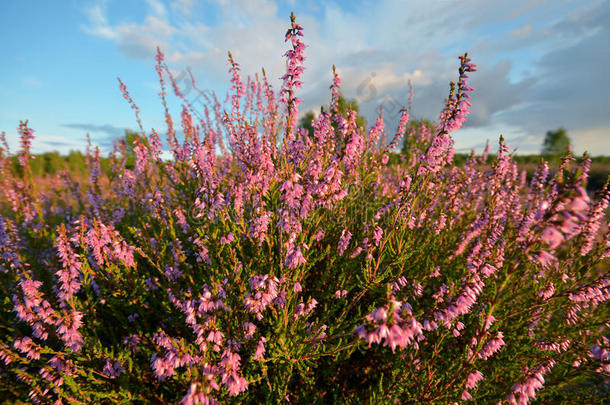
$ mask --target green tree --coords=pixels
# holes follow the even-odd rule
[[[422,127],[427,127],[429,131],[433,131],[434,127],[434,123],[428,119],[424,118],[418,119],[411,119],[408,124],[407,127],[402,148],[402,154],[408,154],[409,150],[413,147],[413,143],[417,141],[415,139],[411,139],[408,135],[413,129],[415,133],[419,132]]]
[[[345,116],[349,110],[354,110],[357,114],[356,123],[358,127],[364,128],[366,125],[366,118],[359,114],[359,106],[356,99],[348,100],[342,95],[344,94],[339,94],[338,102],[337,103],[337,107],[339,114]]]
[[[37,158],[41,160],[43,165],[43,170],[44,174],[54,175],[59,171],[65,169],[65,161],[58,151],[54,151],[52,152],[47,152],[40,155]]]
[[[134,149],[135,146],[134,143],[137,139],[139,143],[148,147],[148,142],[147,138],[142,136],[139,132],[127,129],[125,131],[125,137],[123,140],[125,148],[126,166],[129,169],[133,169],[135,165],[136,155]]]
[[[357,113],[356,123],[359,128],[366,128],[366,120],[364,116],[360,115],[359,110],[359,106],[356,99],[348,100],[340,93],[337,104],[338,113],[345,117],[346,117],[349,110],[353,110]],[[299,122],[299,127],[306,129],[310,137],[313,137],[313,121],[316,117],[315,111],[310,110],[302,116]],[[322,111],[331,109],[327,106],[321,106]],[[333,126],[336,130],[336,125],[334,122]]]
[[[313,121],[314,121],[316,117],[314,111],[309,110],[304,116],[303,115],[299,121],[299,127],[302,128],[306,129],[310,138],[313,138],[314,129],[313,128]]]
[[[67,160],[68,170],[70,173],[77,174],[82,174],[86,172],[86,161],[84,156],[82,152],[78,150],[70,150],[70,151],[66,159]]]
[[[568,153],[571,143],[571,141],[567,134],[567,132],[564,128],[560,128],[555,131],[547,131],[542,147],[542,155],[548,158],[557,158],[565,155]]]

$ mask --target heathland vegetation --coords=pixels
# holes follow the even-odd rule
[[[410,108],[403,108],[397,128],[386,129],[382,115],[367,126],[340,96],[341,79],[335,71],[327,109],[299,127],[299,91],[304,64],[303,29],[292,16],[285,38],[289,45],[286,73],[278,93],[263,74],[245,81],[236,62],[229,53],[231,92],[227,106],[208,96],[204,112],[196,116],[175,82],[159,50],[156,61],[166,125],[163,130],[145,129],[125,83],[120,84],[124,97],[135,112],[139,130],[128,133],[107,159],[93,146],[85,153],[30,155],[34,132],[24,121],[19,127],[22,147],[13,155],[5,145],[0,151],[0,399],[8,403],[278,403],[478,403],[600,403],[608,398],[610,374],[610,243],[607,214],[610,192],[607,182],[590,189],[592,158],[548,155],[551,160],[513,156],[503,139],[480,155],[455,155],[452,135],[466,122],[470,107],[468,78],[477,69],[467,55],[459,57],[458,77],[436,122],[410,122]],[[178,121],[174,121],[165,100],[171,90],[185,104]],[[172,158],[162,158],[162,134]]]

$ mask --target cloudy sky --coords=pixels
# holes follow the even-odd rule
[[[461,151],[480,149],[487,139],[495,143],[502,133],[513,148],[522,153],[538,152],[546,131],[564,126],[573,140],[576,153],[610,154],[610,1],[546,0],[511,1],[491,0],[378,0],[324,1],[220,0],[44,1],[4,1],[0,7],[0,30],[3,58],[0,68],[0,131],[5,131],[11,145],[17,146],[16,128],[21,120],[27,119],[36,131],[35,152],[84,148],[86,133],[90,133],[95,143],[106,147],[127,128],[136,128],[135,117],[119,92],[117,76],[127,84],[132,96],[140,108],[145,127],[165,130],[154,66],[154,51],[159,45],[176,75],[191,69],[201,88],[225,94],[229,86],[225,54],[230,50],[246,74],[254,74],[264,67],[279,89],[287,44],[283,42],[291,10],[305,29],[306,65],[301,112],[328,103],[333,63],[343,78],[343,94],[359,101],[362,111],[371,122],[380,106],[384,107],[388,125],[394,125],[399,109],[408,102],[408,81],[412,81],[415,94],[413,115],[436,119],[448,91],[448,82],[457,78],[458,56],[467,50],[480,70],[471,75],[473,109],[466,127],[455,133],[456,147]]]

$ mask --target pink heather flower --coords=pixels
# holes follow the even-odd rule
[[[33,159],[34,157],[30,155],[31,142],[34,137],[34,130],[28,127],[28,121],[21,121],[17,131],[20,135],[20,140],[21,148],[19,152],[18,159],[20,165],[25,167],[28,163],[28,159]]]
[[[597,236],[601,223],[610,202],[610,189],[607,189],[600,201],[596,203],[586,222],[584,231],[585,237],[585,241],[581,248],[581,255],[585,256],[592,250],[596,236]]]
[[[446,101],[446,106],[442,113],[440,118],[441,128],[441,134],[448,134],[458,129],[462,126],[470,112],[469,108],[471,104],[468,100],[471,96],[467,93],[476,89],[468,86],[466,80],[469,76],[465,73],[477,71],[476,65],[471,63],[466,53],[464,56],[460,56],[459,78],[458,83],[457,94],[455,94],[455,88],[453,82],[449,97]]]
[[[139,336],[134,334],[135,335],[128,336],[123,339],[123,344],[126,346],[134,353],[138,352],[138,345],[140,341],[141,340]]]
[[[315,309],[318,303],[318,302],[315,298],[311,298],[308,303],[306,311],[306,314],[308,314]]]
[[[271,213],[266,211],[258,217],[253,220],[250,229],[250,235],[258,241],[259,246],[262,244],[266,236],[267,230],[269,225],[271,221]]]
[[[210,331],[206,340],[212,343],[221,344],[222,344],[224,336],[225,335],[221,332],[217,330],[216,331],[212,330],[214,331]]]
[[[232,86],[231,90],[236,93],[231,97],[232,101],[232,113],[237,116],[239,114],[240,106],[240,101],[241,97],[245,95],[245,88],[240,75],[239,74],[240,69],[239,64],[235,62],[230,52],[228,54],[229,60],[227,64],[230,65],[229,72],[232,75],[231,80]]]
[[[305,59],[304,52],[306,45],[299,39],[303,34],[303,27],[296,23],[294,14],[291,14],[291,27],[287,32],[285,38],[286,42],[291,41],[292,49],[286,52],[285,55],[288,59],[286,73],[282,76],[283,84],[280,94],[281,98],[280,101],[284,104],[286,109],[287,129],[287,135],[291,135],[296,127],[298,114],[298,106],[301,100],[294,95],[295,89],[302,86],[300,79],[304,69],[302,65]]]
[[[602,341],[598,341],[597,344],[590,347],[590,356],[601,361],[605,361],[606,362],[610,361],[610,351],[609,347],[610,341],[607,337],[602,337]],[[607,347],[602,347],[605,345]],[[603,345],[602,343],[603,340]]]
[[[503,336],[502,332],[498,332],[497,337],[488,341],[478,354],[481,359],[486,360],[491,357],[497,352],[501,349],[501,347],[505,345],[505,343],[503,340]]]
[[[489,329],[493,324],[496,320],[496,319],[493,315],[489,314],[486,317],[483,329],[485,331],[489,330]]]
[[[301,251],[301,245],[288,252],[285,263],[286,266],[291,269],[294,269],[301,265],[306,264],[306,260]]]
[[[479,381],[483,380],[484,378],[483,374],[479,371],[478,370],[468,375],[467,380],[465,387],[468,389],[472,389],[476,387]]]
[[[250,286],[252,293],[246,295],[244,302],[247,310],[255,314],[258,320],[263,320],[263,312],[268,306],[272,304],[279,294],[278,287],[279,280],[275,277],[270,277],[267,275],[256,275],[250,278]]]
[[[390,143],[388,144],[387,149],[388,151],[392,151],[401,141],[405,134],[408,122],[409,122],[410,114],[409,110],[403,107],[401,110],[401,114],[398,126],[397,131]],[[383,163],[386,164],[387,162]]]
[[[297,282],[297,283],[294,284],[293,291],[296,292],[302,292],[302,288],[301,284]]]
[[[295,306],[294,315],[294,319],[297,319],[299,317],[308,315],[314,310],[318,303],[314,298],[310,298],[310,299],[306,306],[306,304],[302,302],[298,304]]]
[[[422,329],[428,331],[434,331],[438,329],[438,326],[434,321],[424,320]]]
[[[223,374],[222,378],[222,382],[227,388],[231,396],[235,396],[247,390],[248,383],[246,379],[234,372],[229,374]]]
[[[263,359],[266,351],[264,344],[268,340],[264,337],[261,337],[257,345],[257,347],[254,355],[253,358],[255,360]]]
[[[454,143],[453,139],[445,132],[434,137],[432,142],[426,153],[420,156],[420,160],[422,164],[417,174],[420,175],[428,171],[434,173],[440,171],[443,166],[449,162],[449,158],[452,154]]]
[[[48,364],[55,370],[59,372],[61,372],[65,370],[67,365],[63,356],[61,355],[57,355],[48,360]]]
[[[555,228],[551,226],[549,226],[542,232],[541,239],[544,242],[552,249],[557,248],[565,239],[562,233]]]
[[[201,386],[202,384],[197,382],[193,382],[190,387],[187,393],[180,402],[181,405],[218,405],[218,403],[215,399],[211,397],[203,390]],[[215,386],[214,390],[219,388],[214,381],[214,385],[210,384],[211,386]]]
[[[305,315],[305,304],[301,302],[295,306],[294,314],[294,318],[296,319],[301,316]]]
[[[561,339],[557,341],[553,341],[546,339],[541,339],[535,342],[534,341],[534,346],[542,350],[548,351],[552,351],[560,353],[568,350],[572,342],[570,339]]]
[[[58,227],[58,236],[56,240],[56,246],[60,260],[62,264],[62,268],[55,273],[57,274],[59,283],[59,290],[57,294],[62,306],[65,307],[66,303],[74,294],[78,292],[81,286],[81,266],[82,264],[73,250],[66,234],[65,226]]]
[[[334,293],[334,297],[338,299],[339,299],[347,295],[348,292],[345,290],[338,290]]]
[[[223,244],[228,244],[234,241],[234,237],[233,233],[230,233],[225,236],[222,236],[220,240],[220,243]]]
[[[334,64],[332,68],[333,72],[333,83],[330,87],[332,95],[331,100],[330,108],[333,114],[337,114],[338,102],[340,94],[339,92],[341,85],[341,80]]]
[[[354,249],[354,251],[350,254],[350,258],[354,258],[358,256],[361,252],[362,254],[363,248],[359,246]]]
[[[569,211],[577,213],[585,213],[589,210],[590,200],[587,194],[585,189],[582,187],[577,187],[576,190],[578,195],[569,201],[565,208]]]
[[[555,292],[555,288],[552,282],[549,282],[548,286],[547,286],[538,293],[538,297],[542,298],[544,300],[548,300],[554,293]]]
[[[509,404],[513,405],[524,405],[529,403],[531,399],[536,399],[536,392],[544,387],[545,380],[544,375],[548,374],[555,364],[555,360],[548,360],[547,362],[538,366],[530,373],[524,381],[513,385],[511,394],[507,398]]]
[[[414,295],[418,297],[421,297],[423,294],[423,287],[421,284],[417,283],[415,283],[414,288]]]
[[[324,229],[320,228],[316,233],[314,236],[314,239],[319,242],[320,241],[321,241],[324,236]]]
[[[286,297],[286,293],[285,291],[281,291],[277,297],[273,299],[273,303],[276,307],[280,309],[283,308],[287,301]]]
[[[381,239],[383,235],[383,229],[376,225],[373,237],[373,244],[376,246],[378,246]]]
[[[464,390],[462,393],[461,398],[463,401],[472,400],[472,396],[471,395],[468,391]]]
[[[104,374],[108,377],[112,379],[113,379],[119,376],[125,370],[121,363],[117,361],[118,362],[111,363],[111,360],[107,360],[102,372]]]
[[[74,352],[79,352],[84,342],[82,337],[78,330],[82,324],[83,313],[75,311],[59,318],[57,325],[57,332],[67,347]]]
[[[33,342],[31,338],[25,337],[21,339],[15,339],[13,346],[20,352],[26,355],[27,358],[31,360],[36,360],[40,359],[40,347]]]
[[[241,364],[241,358],[238,354],[228,349],[223,352],[221,361],[219,364],[220,369],[222,370],[221,381],[227,388],[231,396],[235,396],[247,390],[248,383],[243,377],[238,374]]]
[[[357,336],[365,340],[369,343],[369,347],[374,343],[379,344],[384,340],[384,346],[390,347],[394,353],[396,347],[405,348],[411,343],[418,344],[413,340],[420,340],[424,339],[423,332],[423,325],[418,322],[415,318],[409,315],[412,310],[410,304],[397,301],[393,301],[392,323],[388,325],[388,308],[384,306],[376,309],[365,317],[370,326],[362,325],[358,326],[354,331]],[[406,313],[408,317],[403,319],[402,313]]]
[[[385,124],[383,118],[383,110],[381,110],[379,115],[376,120],[375,124],[370,129],[368,133],[368,138],[370,142],[375,145],[378,144],[380,138],[385,135],[384,132],[385,128]]]
[[[350,232],[346,229],[345,228],[342,232],[338,245],[337,249],[339,253],[340,256],[342,256],[348,246],[352,236],[351,232]]]
[[[244,336],[247,340],[248,339],[252,338],[257,328],[253,323],[249,322],[244,322],[243,324],[244,332]]]
[[[540,251],[537,255],[533,256],[536,258],[543,268],[548,268],[553,267],[555,266],[557,262],[557,258],[549,253],[545,251]]]

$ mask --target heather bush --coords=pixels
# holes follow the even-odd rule
[[[10,170],[11,155],[6,145],[0,150],[1,198],[0,203],[0,396],[6,400],[45,403],[303,403],[467,403],[594,402],[607,397],[610,372],[608,299],[610,295],[609,261],[610,247],[606,215],[610,194],[607,184],[595,197],[585,192],[590,159],[566,156],[553,176],[543,162],[529,183],[501,138],[495,161],[472,154],[463,165],[453,164],[453,133],[465,122],[469,109],[468,74],[476,70],[467,55],[460,57],[459,80],[453,84],[437,123],[409,127],[410,108],[403,109],[397,131],[386,132],[382,115],[369,129],[359,126],[356,111],[338,112],[340,77],[334,71],[330,107],[312,121],[313,137],[297,125],[304,57],[303,28],[292,19],[288,33],[287,69],[277,94],[264,74],[243,80],[237,62],[228,54],[232,87],[227,106],[204,91],[205,108],[195,109],[181,93],[159,50],[156,64],[167,126],[164,133],[173,159],[163,159],[159,132],[145,130],[125,84],[120,83],[124,96],[135,112],[140,129],[130,145],[116,144],[108,172],[100,170],[100,149],[90,148],[87,154],[89,181],[83,184],[64,171],[42,189],[30,169],[32,128],[21,123],[20,173]],[[179,124],[174,122],[165,100],[171,90],[184,103]],[[389,158],[406,137],[408,148],[400,162],[390,165]]]

